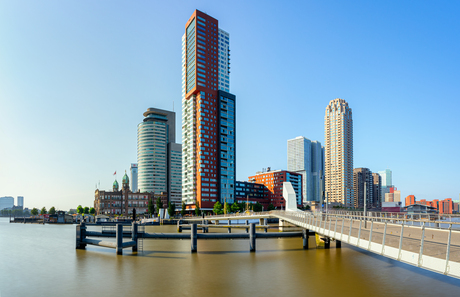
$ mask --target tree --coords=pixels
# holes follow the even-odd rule
[[[89,214],[89,207],[84,207],[84,214]]]
[[[197,216],[201,216],[201,210],[198,204],[198,201],[195,206],[195,215]]]
[[[159,213],[160,209],[163,208],[163,204],[160,195],[157,199],[156,204],[157,209],[157,213]]]
[[[185,216],[186,212],[186,207],[185,202],[182,202],[181,215],[183,218]]]
[[[74,209],[69,209],[68,214],[70,214],[71,215],[76,213]]]
[[[37,208],[33,208],[31,211],[31,215],[35,215],[34,216],[38,215],[39,211]]]
[[[56,207],[52,206],[49,211],[50,216],[51,215],[54,215],[56,212],[55,208]]]
[[[271,202],[268,207],[268,211],[275,210],[275,208],[273,204]]]
[[[253,205],[253,211],[258,212],[259,212],[263,211],[263,208],[262,203],[261,205],[258,201],[257,203]]]
[[[231,207],[231,211],[235,213],[239,211],[240,211],[240,209],[238,203],[237,204],[236,202],[232,204]]]
[[[227,203],[229,202],[225,202],[224,207],[224,213],[227,214],[231,213],[231,209],[229,204]]]
[[[151,215],[153,215],[155,211],[154,205],[152,199],[149,199],[148,204],[148,213]]]
[[[170,218],[174,216],[175,210],[175,204],[170,202],[168,204],[168,213]]]
[[[83,214],[84,212],[84,210],[82,206],[80,204],[77,208],[77,213],[79,214]]]
[[[94,207],[91,207],[89,211],[90,214],[93,215],[96,213],[96,209],[95,211]]]
[[[222,204],[218,201],[214,204],[213,211],[216,215],[222,214],[223,212],[222,208]]]
[[[41,215],[47,214],[47,211],[45,207],[43,207],[40,212]]]

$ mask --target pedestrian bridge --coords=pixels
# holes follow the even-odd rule
[[[329,242],[334,239],[338,244],[342,242],[395,260],[460,279],[460,223],[451,221],[424,219],[413,220],[402,217],[390,217],[377,213],[371,216],[363,216],[362,212],[346,213],[320,213],[297,211],[270,211],[250,214],[238,214],[214,216],[206,216],[206,220],[243,220],[273,218],[277,218],[284,222],[315,232],[325,239],[325,246],[329,248]],[[200,221],[204,218],[187,218],[188,221]]]

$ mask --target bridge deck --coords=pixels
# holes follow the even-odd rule
[[[442,221],[430,222],[430,226],[446,224],[451,228],[441,228],[429,227],[427,221],[377,217],[369,218],[356,215],[315,213],[307,212],[270,211],[272,212],[256,213],[252,215],[239,215],[206,217],[207,220],[244,220],[264,218],[276,218],[281,219],[299,227],[312,230],[321,235],[394,259],[416,266],[454,277],[460,278],[460,230],[454,228],[460,227],[460,223]],[[194,221],[204,220],[201,218],[193,218]],[[415,223],[420,226],[411,226]]]

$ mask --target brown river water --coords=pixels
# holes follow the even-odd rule
[[[314,248],[314,237],[310,242],[310,249],[303,251],[301,238],[271,239],[257,239],[256,253],[249,253],[249,240],[198,240],[198,253],[190,254],[190,240],[145,240],[143,253],[134,254],[126,248],[123,256],[117,256],[114,249],[90,246],[85,250],[75,250],[75,225],[55,225],[9,224],[8,219],[0,218],[0,297],[21,296],[230,296],[333,296],[342,297],[355,296],[460,296],[460,280],[427,271],[392,260],[343,244],[341,249],[336,249],[333,242],[328,250]],[[146,228],[146,232],[176,233],[176,226],[152,226]]]

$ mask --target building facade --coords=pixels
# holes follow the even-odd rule
[[[416,203],[416,199],[414,195],[408,195],[407,197],[406,195],[405,202],[405,206],[407,206],[412,205]]]
[[[5,209],[12,209],[14,206],[14,197],[8,196],[4,196],[6,197],[0,197],[0,210]]]
[[[230,89],[230,61],[229,34],[219,28],[218,20],[196,9],[185,25],[185,33],[182,38],[182,98],[182,198],[189,209],[194,209],[197,204],[202,210],[212,210],[215,201],[234,203],[235,164],[235,96],[229,93]]]
[[[269,201],[275,208],[280,209],[285,209],[286,204],[283,197],[283,182],[291,182],[292,185],[296,194],[297,205],[300,206],[302,205],[302,176],[301,174],[284,170],[280,170],[270,171],[269,167],[267,172],[257,172],[256,175],[248,177],[249,181],[255,183],[264,185],[265,189],[266,195]]]
[[[328,201],[348,207],[354,207],[353,178],[353,128],[352,111],[345,100],[341,99],[335,99],[330,101],[329,105],[326,107],[325,118],[325,189]]]
[[[182,184],[181,180],[182,172],[178,170],[178,166],[181,166],[181,145],[175,142],[175,112],[168,111],[154,108],[149,108],[144,114],[143,122],[138,125],[138,149],[137,153],[138,165],[138,190],[141,192],[149,192],[157,196],[163,195],[166,193],[168,201],[180,204],[182,196],[180,184]]]
[[[354,208],[364,208],[364,201],[366,201],[366,208],[370,208],[374,206],[374,191],[373,186],[374,184],[372,172],[367,168],[356,168],[353,170],[354,192]]]
[[[260,203],[263,207],[264,210],[267,210],[270,202],[269,195],[268,197],[269,192],[265,185],[252,182],[236,181],[235,186],[235,202],[240,203],[246,203],[253,204]]]
[[[136,163],[132,163],[130,168],[131,182],[131,191],[133,192],[137,192],[138,190],[138,164]]]
[[[372,173],[373,179],[373,195],[374,203],[373,207],[377,208],[381,208],[382,199],[381,192],[381,176],[377,173]]]
[[[314,201],[318,202],[322,200],[322,196],[324,177],[323,178],[324,168],[324,150],[319,141],[312,141],[302,136],[301,136],[288,140],[287,144],[288,146],[288,169],[286,170],[302,174],[302,199],[303,203]]]
[[[24,208],[24,197],[22,196],[18,196],[17,199],[17,206],[21,208]]]
[[[94,207],[97,215],[100,214],[105,214],[109,215],[120,214],[127,216],[133,213],[133,209],[136,209],[136,214],[143,214],[148,212],[148,201],[153,199],[153,195],[151,193],[147,192],[142,193],[138,192],[133,193],[129,187],[129,179],[126,172],[122,180],[122,187],[120,190],[117,180],[114,181],[112,191],[104,191],[97,189],[95,193]]]

